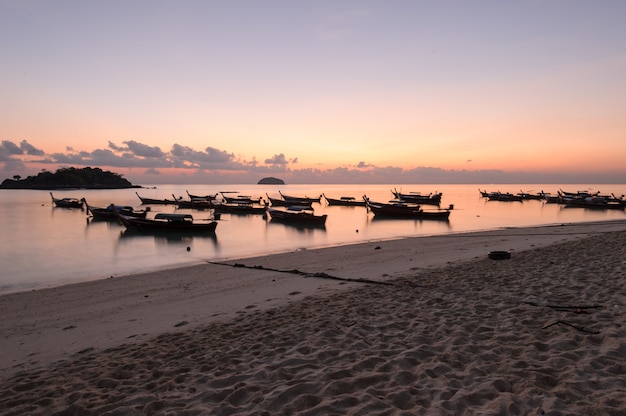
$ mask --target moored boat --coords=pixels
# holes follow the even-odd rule
[[[339,198],[330,198],[323,194],[322,195],[327,201],[328,205],[341,206],[365,206],[365,201],[359,200],[353,197],[349,196],[342,196]]]
[[[308,209],[301,206],[292,206],[285,209],[279,209],[268,207],[267,212],[271,219],[275,221],[300,224],[319,225],[324,225],[327,218],[327,214],[319,215],[314,214],[311,209]]]
[[[187,189],[186,192],[187,194],[191,200],[214,200],[217,198],[217,194],[200,195],[192,194],[189,193]]]
[[[508,192],[504,193],[499,191],[490,192],[484,191],[479,190],[482,196],[486,198],[491,201],[505,201],[503,202],[511,201],[515,201],[519,202],[523,201],[522,196],[512,194]]]
[[[286,207],[293,206],[298,206],[312,208],[312,202],[301,201],[285,200],[283,197],[279,198],[270,197],[267,193],[266,195],[268,200],[271,206]]]
[[[83,202],[77,198],[72,198],[68,197],[62,198],[55,198],[51,191],[50,194],[53,203],[56,207],[67,208],[83,208]]]
[[[437,205],[441,204],[442,193],[440,192],[429,193],[428,195],[422,194],[418,192],[403,193],[398,191],[395,189],[391,191],[395,198],[402,202],[422,204]]]
[[[522,191],[519,193],[517,193],[517,197],[518,196],[523,200],[544,200],[545,198],[545,193],[542,192],[534,194],[532,193]]]
[[[607,210],[605,209],[624,210],[626,207],[626,201],[614,198],[595,196],[578,197],[566,196],[561,196],[560,203],[569,208],[574,207]]]
[[[298,205],[311,204],[317,202],[318,204],[321,200],[321,194],[319,197],[313,198],[305,196],[303,197],[296,196],[286,195],[279,191],[279,193],[284,200],[291,203]]]
[[[584,198],[589,197],[600,196],[600,191],[592,192],[588,190],[580,190],[575,192],[565,191],[561,189],[558,192],[559,195],[563,197],[578,198]]]
[[[88,213],[94,218],[103,219],[117,219],[118,215],[119,214],[130,217],[141,218],[146,218],[147,213],[149,209],[145,210],[137,211],[136,212],[132,206],[123,206],[119,205],[111,204],[105,208],[101,207],[95,207],[88,204],[85,198],[81,198],[81,200],[84,204]]]
[[[369,211],[373,213],[375,217],[397,218],[410,219],[423,219],[444,220],[448,220],[452,206],[446,209],[442,209],[424,210],[420,205],[397,201],[387,203],[375,202],[371,201],[365,195],[363,198]]]
[[[148,231],[165,231],[188,232],[214,232],[217,226],[217,222],[213,219],[209,219],[204,223],[194,222],[193,216],[188,214],[157,213],[153,219],[141,218],[135,218],[122,215],[118,215],[118,217],[125,227],[137,230]]]
[[[223,198],[226,203],[245,204],[252,204],[256,203],[258,204],[262,204],[262,197],[254,198],[244,195],[230,196],[225,192],[221,192]]]
[[[176,199],[175,195],[171,194],[176,201],[176,206],[181,209],[194,209],[201,210],[210,209],[213,207],[214,201],[209,199],[199,198],[192,198],[188,200],[183,200],[182,198]]]
[[[148,198],[140,196],[137,192],[135,192],[138,197],[141,201],[141,203],[146,205],[150,204],[159,205],[176,205],[178,201],[175,197],[173,200],[165,199],[158,199]]]

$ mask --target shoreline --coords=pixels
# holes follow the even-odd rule
[[[363,317],[348,311],[361,304],[361,314],[382,320],[387,307],[395,311],[401,323],[439,325],[434,310],[455,322],[474,310],[488,308],[492,305],[476,303],[486,296],[498,296],[487,285],[488,280],[496,287],[505,279],[525,293],[524,284],[530,282],[537,295],[547,295],[550,283],[541,268],[549,265],[557,277],[566,278],[569,271],[582,269],[566,250],[576,249],[592,270],[603,267],[606,259],[585,257],[581,241],[599,241],[606,233],[626,231],[625,220],[487,231],[380,241],[322,249],[308,250],[172,269],[0,296],[0,309],[5,317],[1,325],[0,347],[4,353],[0,365],[6,381],[31,373],[39,374],[42,379],[87,359],[105,362],[104,367],[118,354],[133,362],[125,353],[138,355],[140,350],[174,348],[159,341],[165,339],[175,343],[194,342],[194,337],[200,337],[209,344],[230,334],[231,348],[247,351],[259,329],[274,325],[266,320],[274,316],[283,316],[293,309],[292,318],[281,318],[284,326],[296,335],[313,324],[320,330],[327,325],[329,331],[340,321],[349,323],[354,331]],[[405,290],[396,289],[400,281],[418,288],[436,288],[436,294],[414,293],[421,305],[418,315],[403,316],[403,304],[393,297],[403,297]],[[452,302],[442,290],[445,285],[460,296],[453,301],[465,305],[454,313],[440,305]],[[499,262],[487,259],[487,252],[506,249],[512,253],[512,260]],[[543,249],[550,258],[546,264],[533,265],[530,257],[543,255]],[[541,316],[540,308],[526,304],[515,308]],[[623,319],[623,303],[606,312]],[[349,347],[335,354],[356,354],[350,342],[337,334]],[[282,350],[273,341],[261,348]],[[626,352],[625,341],[621,338],[618,353]],[[486,325],[467,316],[475,328]],[[361,347],[367,350],[368,336],[363,334]],[[399,324],[392,319],[384,325],[392,329]],[[569,289],[587,291],[578,282]],[[529,302],[537,296],[526,294],[521,300]],[[525,269],[514,269],[519,257]],[[514,316],[505,328],[513,332]],[[612,291],[611,296],[623,296],[623,290]],[[454,276],[466,272],[469,276],[462,280]],[[230,332],[242,324],[245,332]],[[512,276],[496,274],[505,268]],[[324,307],[312,313],[311,304]],[[342,315],[330,316],[331,308]],[[444,349],[433,337],[430,342]],[[562,255],[568,263],[558,264]],[[363,293],[380,293],[378,298]],[[390,351],[402,352],[389,344]],[[463,290],[473,294],[468,300]],[[3,380],[2,392],[9,388]],[[252,405],[246,401],[246,413]],[[559,377],[551,372],[550,379]],[[613,370],[623,371],[623,365]]]
[[[0,312],[7,318],[0,323],[0,333],[6,334],[0,341],[0,350],[5,351],[0,360],[0,372],[27,369],[62,359],[89,348],[104,348],[131,340],[144,340],[163,332],[178,331],[197,325],[232,318],[251,309],[258,310],[275,307],[302,299],[310,294],[325,294],[358,286],[358,282],[319,278],[308,279],[294,274],[276,272],[271,269],[297,270],[313,274],[322,273],[347,279],[389,280],[402,274],[425,268],[433,268],[480,258],[493,250],[520,251],[607,231],[626,230],[626,220],[520,228],[374,241],[349,245],[291,252],[160,270],[23,292],[0,295]],[[426,240],[429,246],[419,245]],[[246,265],[246,269],[232,266]]]

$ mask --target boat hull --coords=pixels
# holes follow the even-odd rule
[[[426,211],[422,210],[420,206],[403,204],[389,204],[374,202],[365,199],[369,211],[373,213],[375,217],[406,219],[419,219],[440,220],[447,221],[451,212],[448,209],[444,210],[438,210]]]
[[[136,191],[136,194],[140,200],[142,204],[149,205],[147,204],[158,205],[175,205],[179,202],[175,200],[161,199],[157,199],[147,198],[141,197]]]
[[[436,193],[428,195],[423,195],[415,193],[402,193],[394,190],[392,193],[394,197],[401,201],[408,203],[422,204],[433,205],[440,205],[442,196],[442,193]]]
[[[315,215],[311,213],[303,211],[297,211],[293,212],[275,209],[267,209],[268,214],[272,220],[281,222],[290,223],[302,224],[319,225],[324,225],[327,218],[327,214],[321,215]]]
[[[213,221],[201,224],[197,223],[183,222],[171,222],[140,218],[135,218],[119,215],[118,217],[124,226],[130,229],[145,231],[164,231],[187,232],[215,232],[217,226],[217,222]]]
[[[82,209],[83,207],[83,203],[82,201],[75,198],[55,198],[52,193],[51,191],[50,194],[53,203],[56,207],[65,208],[78,208]]]
[[[366,206],[365,201],[354,199],[356,198],[348,198],[346,197],[338,199],[334,198],[330,198],[325,195],[323,195],[327,202],[329,206],[362,206],[362,207]]]

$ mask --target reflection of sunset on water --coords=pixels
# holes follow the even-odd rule
[[[312,204],[314,215],[328,215],[323,226],[275,222],[262,213],[221,213],[214,233],[195,232],[189,233],[152,230],[140,232],[127,229],[115,219],[97,220],[90,218],[86,209],[62,208],[54,207],[47,190],[1,190],[0,211],[8,214],[0,217],[0,227],[10,238],[0,239],[0,292],[16,291],[77,281],[99,279],[186,264],[218,260],[243,258],[274,253],[419,236],[466,233],[471,231],[542,225],[557,225],[569,223],[624,220],[626,211],[571,208],[538,200],[504,202],[487,200],[478,190],[533,193],[544,192],[556,196],[560,189],[576,191],[589,190],[618,195],[626,194],[625,185],[575,185],[565,186],[545,184],[501,185],[488,184],[482,185],[328,185],[227,185],[164,185],[140,189],[142,196],[157,199],[167,197],[188,199],[187,195],[213,195],[228,191],[227,195],[272,196],[348,196],[359,198],[365,195],[373,201],[388,201],[394,198],[392,190],[403,192],[442,193],[440,206],[423,205],[422,210],[435,211],[453,206],[447,221],[426,219],[377,217],[364,206],[339,206],[327,205],[324,198]],[[192,215],[194,223],[208,223],[214,220],[214,210],[182,208],[173,205],[143,205],[133,189],[105,190],[68,189],[55,191],[54,196],[83,198],[94,206],[106,206],[112,202],[140,210],[148,209],[147,218],[167,213]]]

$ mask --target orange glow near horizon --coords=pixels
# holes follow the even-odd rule
[[[626,58],[624,51],[626,3],[614,2],[603,7],[577,0],[564,13],[560,2],[504,2],[488,6],[458,1],[453,7],[419,2],[328,2],[312,6],[310,2],[251,3],[243,8],[229,2],[195,2],[183,5],[163,4],[154,9],[140,2],[121,8],[116,3],[86,3],[73,7],[36,0],[28,5],[17,2],[2,6],[5,62],[0,68],[3,95],[0,99],[0,173],[10,174],[79,163],[127,171],[153,178],[173,176],[194,178],[214,171],[222,179],[288,173],[299,180],[359,180],[388,175],[389,181],[440,177],[440,181],[462,179],[460,172],[477,181],[482,171],[496,171],[493,176],[512,178],[526,174],[552,174],[558,178],[590,172],[618,181],[626,151]],[[45,158],[59,163],[32,164]],[[245,22],[246,31],[232,31]]]

